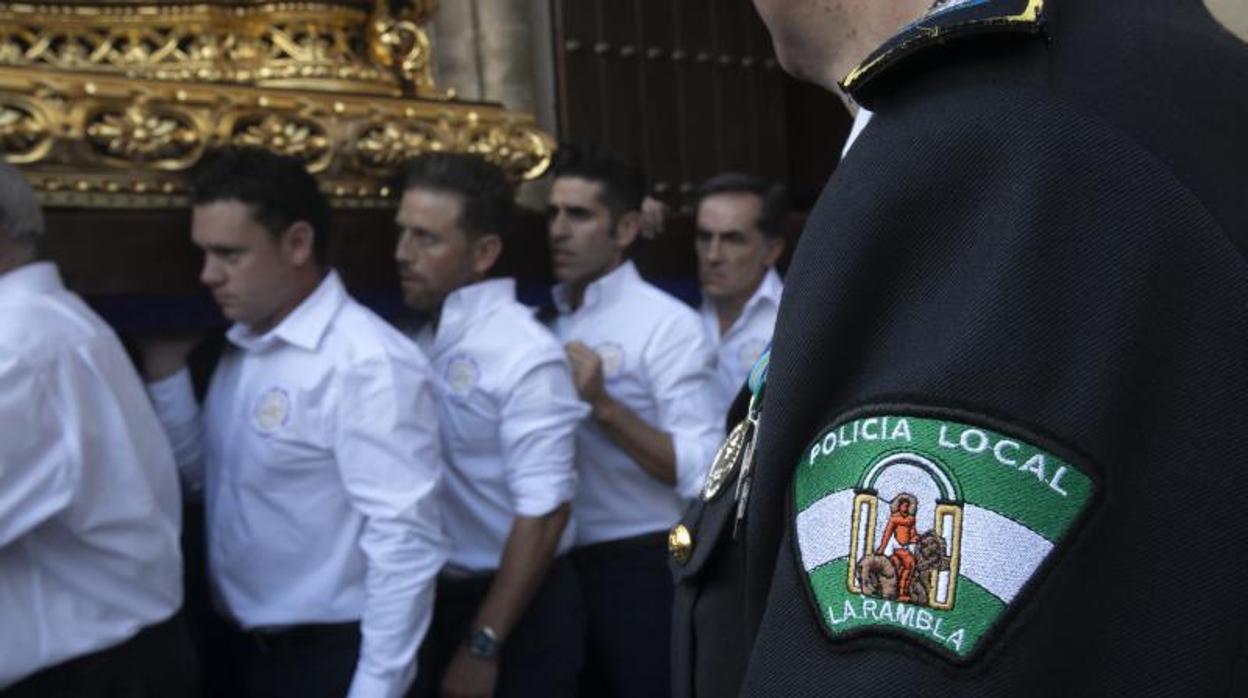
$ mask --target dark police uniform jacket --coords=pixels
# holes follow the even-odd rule
[[[1195,0],[948,0],[887,44],[846,80],[846,89],[877,114],[828,185],[808,223],[787,277],[764,399],[758,449],[745,518],[734,539],[734,484],[688,512],[692,557],[673,567],[678,583],[674,638],[676,695],[974,695],[1043,694],[1248,695],[1248,96],[1248,50]]]

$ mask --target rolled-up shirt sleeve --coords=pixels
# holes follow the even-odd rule
[[[365,517],[360,545],[367,559],[364,608],[361,620],[362,646],[350,694],[351,698],[402,697],[416,674],[415,655],[431,620],[435,576],[446,559],[447,549],[436,498],[443,465],[438,438],[438,428],[427,368],[387,357],[364,359],[344,372],[334,451],[343,482],[353,506]]]
[[[552,356],[524,371],[507,396],[501,409],[500,439],[505,459],[506,476],[516,515],[531,517],[546,515],[574,496],[577,480],[574,464],[576,427],[589,413],[589,407],[578,398],[569,367],[561,356]]]
[[[656,333],[645,354],[645,368],[653,387],[659,416],[657,428],[671,435],[676,458],[676,491],[682,497],[691,499],[697,496],[715,452],[724,437],[721,417],[717,415],[714,376],[714,352],[698,319],[691,314],[687,317],[676,317],[665,327]]]
[[[189,370],[185,368],[167,378],[147,384],[146,388],[156,414],[173,450],[175,461],[181,474],[185,492],[189,496],[196,498],[202,497],[204,482],[204,460],[203,427],[199,405],[195,397]]]

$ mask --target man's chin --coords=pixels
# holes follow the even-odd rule
[[[410,309],[423,314],[430,314],[437,306],[437,302],[429,296],[412,294],[404,294],[404,303]]]

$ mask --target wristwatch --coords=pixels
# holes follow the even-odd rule
[[[487,626],[470,631],[466,641],[469,654],[477,658],[490,660],[498,658],[501,644],[495,631]]]

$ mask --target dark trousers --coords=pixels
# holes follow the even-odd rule
[[[555,698],[576,695],[576,679],[582,665],[584,626],[584,613],[576,574],[566,556],[555,559],[533,600],[503,645],[495,695],[505,698]],[[439,695],[442,678],[455,654],[464,644],[472,622],[494,579],[493,575],[461,579],[440,579],[437,586],[435,608],[431,626],[420,651],[417,681],[410,695],[414,698],[434,698]]]
[[[235,631],[230,643],[233,668],[236,673],[236,695],[251,698],[341,698],[347,694],[358,662],[361,639],[358,621],[347,623],[301,625],[282,631]]]
[[[199,670],[181,614],[176,614],[170,619],[146,628],[125,642],[45,669],[0,692],[3,698],[187,698],[199,696]]]
[[[584,595],[588,617],[588,626],[585,667],[580,684],[581,695],[590,698],[660,698],[671,695],[671,622],[674,586],[668,566],[665,532],[581,547],[573,552],[573,559]]]

